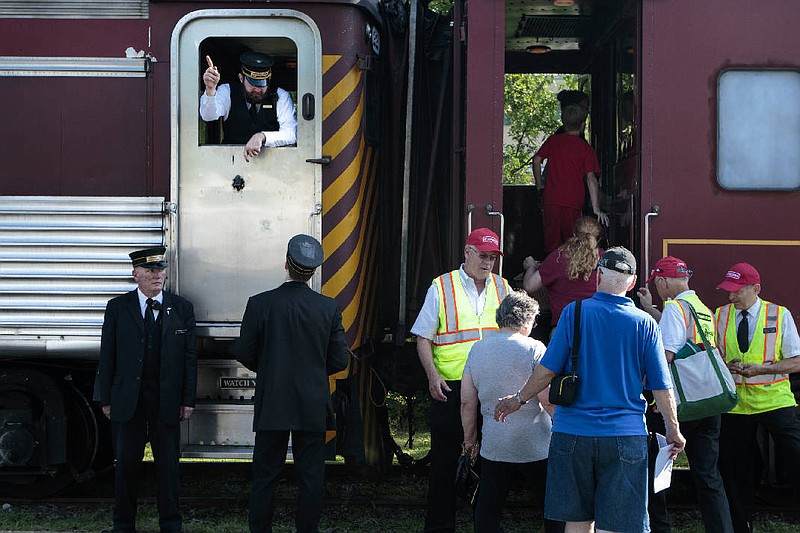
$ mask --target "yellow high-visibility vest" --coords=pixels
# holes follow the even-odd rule
[[[702,329],[709,343],[715,346],[715,329],[714,314],[702,302],[696,294],[692,293],[672,300],[667,300],[664,305],[665,307],[669,305],[677,305],[683,319],[687,334],[687,340],[691,341],[696,344],[702,344],[702,339],[699,333],[688,305],[692,306],[698,316],[700,323],[699,325]]]
[[[726,361],[738,358],[745,364],[756,364],[767,365],[776,363],[783,359],[781,353],[783,313],[788,312],[784,307],[762,300],[761,308],[757,318],[755,331],[747,351],[743,354],[739,348],[737,339],[736,310],[730,303],[716,310],[717,327],[717,341],[721,354]],[[791,387],[788,374],[767,374],[746,378],[737,374],[733,374],[739,400],[736,406],[730,413],[737,414],[755,414],[797,405]]]
[[[481,315],[477,316],[463,286],[458,270],[441,275],[433,281],[437,288],[439,301],[439,326],[432,342],[433,363],[444,380],[460,380],[467,357],[473,344],[484,337],[487,332],[495,332],[499,330],[496,321],[496,311],[502,300],[509,292],[509,287],[506,281],[500,276],[492,273],[486,280],[484,309]]]

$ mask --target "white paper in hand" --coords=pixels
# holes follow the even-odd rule
[[[671,476],[673,465],[673,460],[669,458],[672,445],[668,443],[665,437],[660,434],[656,434],[659,450],[655,463],[654,474],[654,492],[659,492],[669,487],[671,483]]]

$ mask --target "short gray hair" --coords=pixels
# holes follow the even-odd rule
[[[500,328],[506,327],[518,329],[528,322],[533,322],[539,314],[540,308],[538,302],[524,291],[520,290],[516,290],[508,294],[502,301],[496,312],[496,322]]]
[[[619,272],[605,267],[599,266],[598,269],[602,274],[602,280],[598,285],[598,290],[613,294],[624,294],[634,279],[635,275]]]

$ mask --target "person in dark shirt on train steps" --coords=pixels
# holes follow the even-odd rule
[[[544,247],[546,253],[550,253],[572,236],[573,227],[576,221],[581,215],[585,197],[584,190],[584,177],[585,175],[594,214],[603,225],[608,225],[608,215],[601,210],[599,186],[596,175],[600,170],[596,155],[590,145],[579,136],[587,117],[587,109],[577,105],[569,105],[561,109],[561,115],[565,133],[555,134],[548,138],[533,158],[533,170],[535,185],[543,194],[544,218]],[[547,160],[547,182],[542,179],[542,163]]]
[[[206,56],[208,67],[203,75],[205,90],[200,99],[200,116],[207,123],[224,117],[223,128],[223,144],[245,144],[244,155],[247,161],[261,152],[262,147],[273,147],[294,145],[296,141],[297,124],[296,113],[290,94],[281,88],[272,88],[271,82],[274,59],[266,54],[250,51],[240,55],[241,71],[238,75],[239,83],[219,85],[220,73],[210,57]]]

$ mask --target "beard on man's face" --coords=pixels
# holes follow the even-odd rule
[[[266,93],[261,94],[255,93],[248,93],[247,96],[247,100],[251,103],[261,103],[265,100],[266,96]]]
[[[268,91],[268,86],[265,86],[263,91],[259,89],[254,89],[249,87],[245,87],[245,91],[248,102],[259,104],[265,102],[267,97]]]

